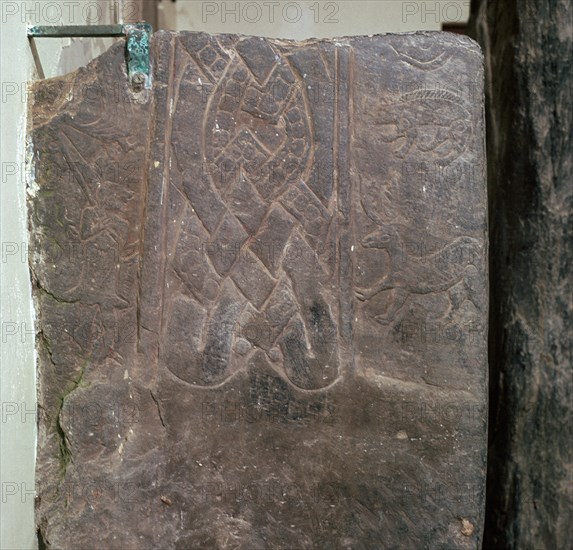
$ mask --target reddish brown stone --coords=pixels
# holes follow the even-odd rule
[[[154,90],[134,93],[128,89],[120,44],[70,78],[40,82],[32,116],[37,185],[31,196],[32,271],[36,287],[41,417],[38,460],[40,536],[48,548],[277,548],[479,548],[481,539],[486,428],[485,406],[487,318],[482,57],[475,43],[453,35],[429,34],[367,37],[301,43],[234,36],[159,32],[153,38]]]

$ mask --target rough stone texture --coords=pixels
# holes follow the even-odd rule
[[[223,35],[157,33],[153,38],[154,90],[132,94],[127,88],[121,44],[71,77],[69,86],[60,78],[38,84],[31,133],[35,149],[36,185],[31,191],[32,268],[38,309],[40,402],[38,526],[41,541],[47,548],[174,549],[480,548],[483,516],[486,446],[487,273],[482,56],[475,42],[452,35],[381,36],[300,43]]]
[[[573,207],[573,131],[572,127],[573,7],[569,0],[534,1],[518,2],[475,1],[471,24],[486,54],[488,109],[488,162],[490,201],[492,308],[490,328],[491,394],[490,419],[491,433],[488,466],[488,501],[484,548],[569,548],[573,539],[572,375],[573,293],[572,279]]]

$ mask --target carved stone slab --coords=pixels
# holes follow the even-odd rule
[[[486,436],[487,251],[481,53],[470,39],[444,34],[391,35],[299,43],[238,36],[159,32],[153,37],[154,89],[135,93],[128,88],[121,44],[70,77],[38,83],[31,121],[36,183],[30,188],[31,263],[38,314],[39,393],[38,534],[46,548],[175,549],[480,548],[483,515]]]

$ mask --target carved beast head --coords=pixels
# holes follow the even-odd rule
[[[366,248],[375,248],[384,250],[393,248],[399,241],[399,236],[395,228],[390,225],[384,225],[367,236],[362,241],[362,245]]]

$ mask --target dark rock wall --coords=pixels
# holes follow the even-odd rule
[[[572,210],[572,86],[573,56],[572,5],[568,0],[501,2],[478,0],[473,2],[471,28],[485,52],[488,108],[488,160],[490,201],[491,269],[490,372],[491,383],[488,503],[484,548],[566,548],[571,544],[572,534],[572,390],[571,354],[573,295],[571,273],[573,233]]]

